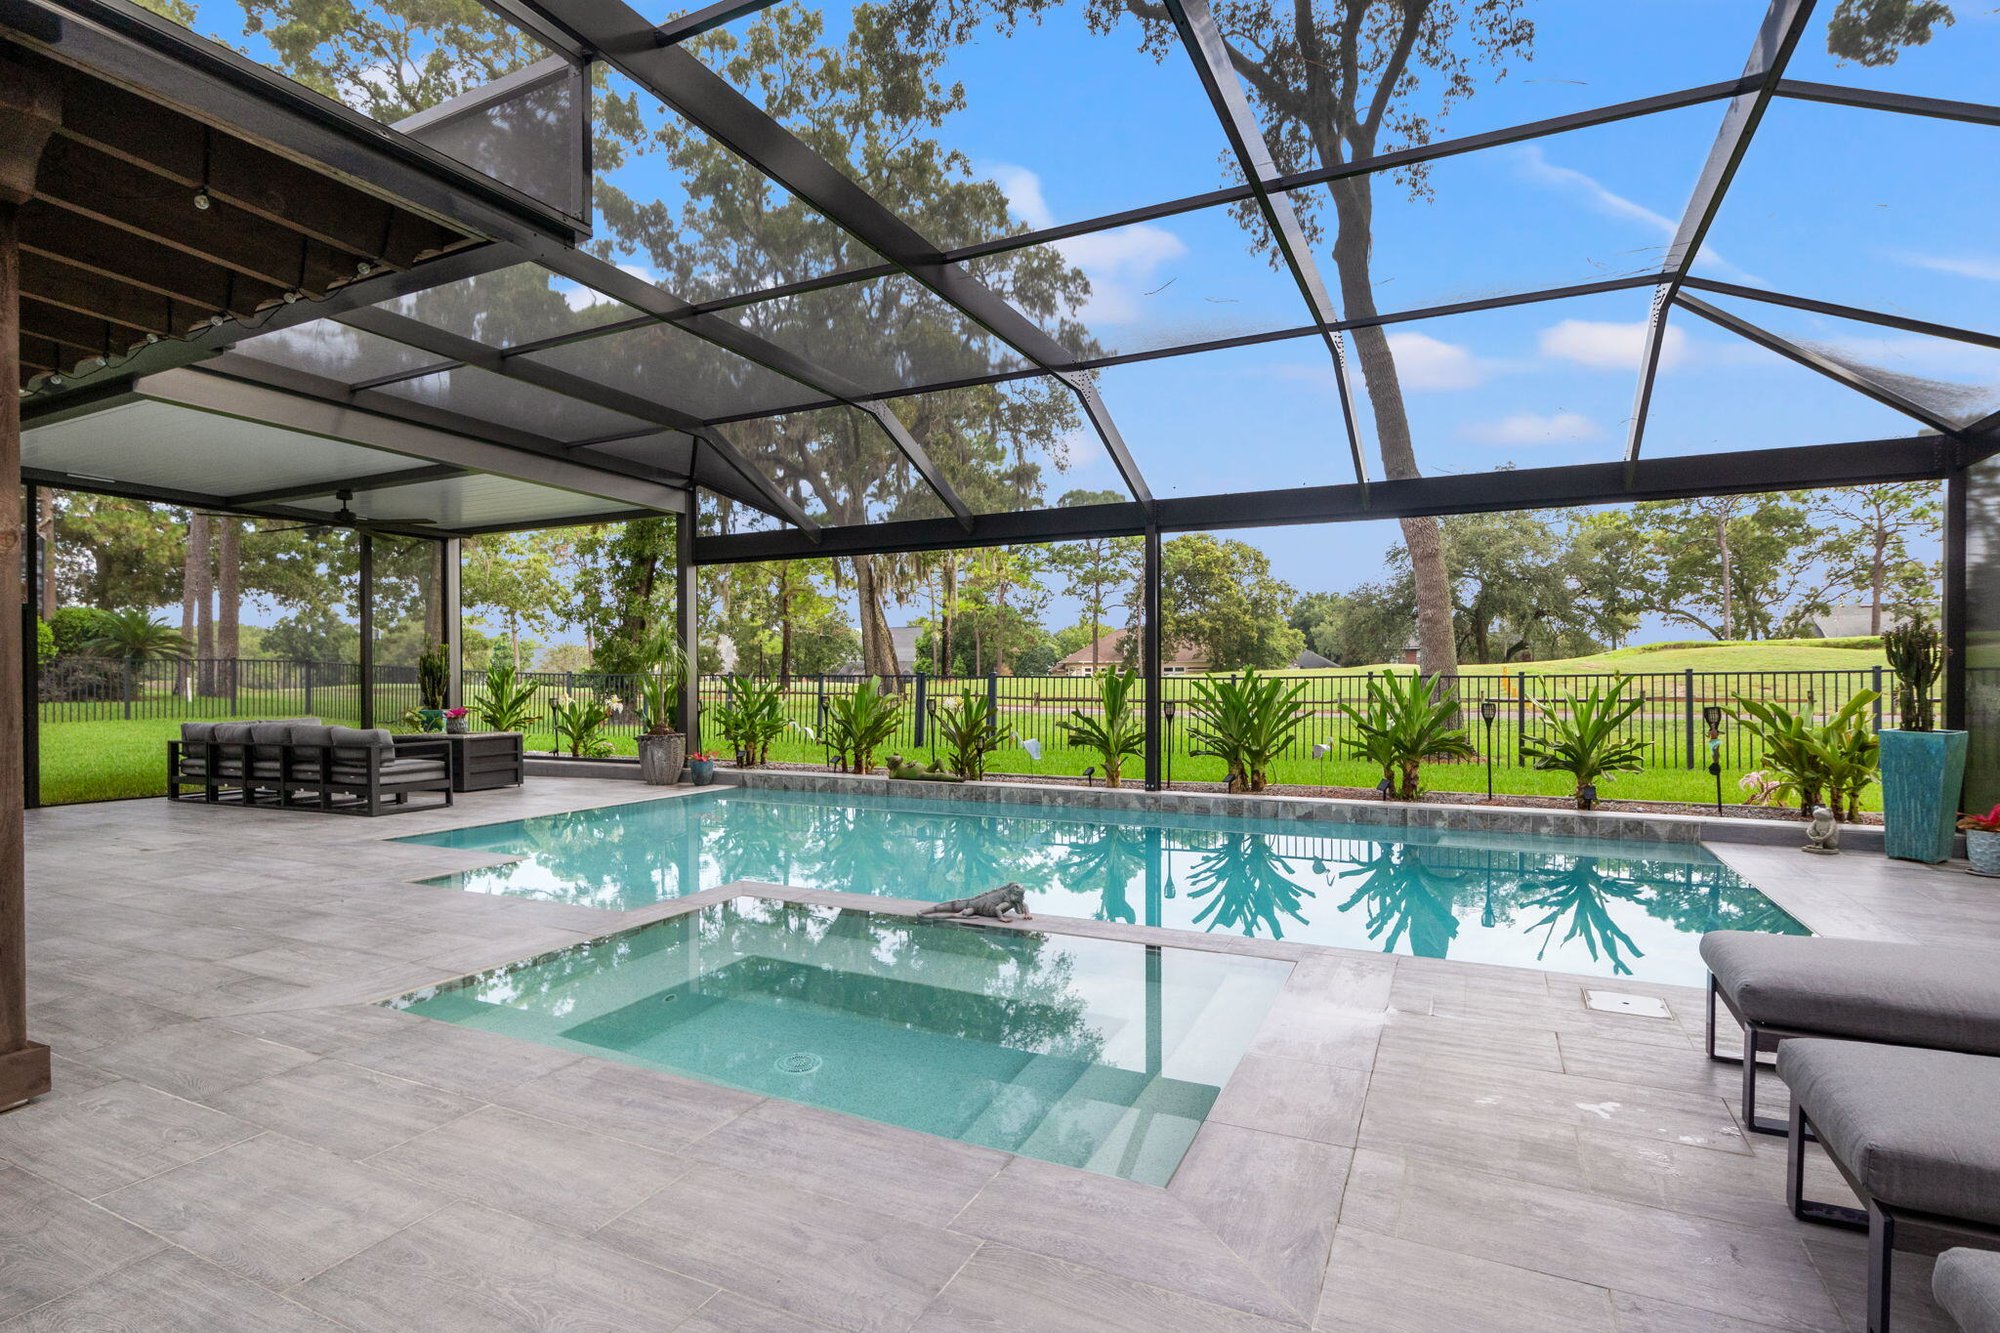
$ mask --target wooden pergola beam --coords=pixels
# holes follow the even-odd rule
[[[0,391],[0,1110],[15,1107],[51,1090],[48,1046],[28,1039],[23,798],[25,763],[23,664],[24,622],[33,609],[23,598],[21,557],[26,537],[23,510],[19,397],[15,392]],[[61,120],[61,86],[46,73],[0,59],[0,384],[21,381],[18,213],[31,196],[46,143]]]

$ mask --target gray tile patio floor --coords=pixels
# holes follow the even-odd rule
[[[1782,1144],[1744,1135],[1731,1109],[1735,1072],[1701,1057],[1698,992],[1621,982],[1668,1000],[1669,1020],[1587,1011],[1580,977],[1235,940],[1202,942],[1294,958],[1294,976],[1169,1189],[1150,1188],[379,1009],[369,1000],[681,909],[619,914],[409,884],[486,858],[381,840],[419,830],[655,795],[632,784],[538,778],[522,790],[467,797],[454,812],[372,821],[137,802],[32,812],[29,818],[31,1029],[57,1053],[56,1091],[0,1119],[0,1329],[288,1330],[293,1329],[927,1329],[1714,1330],[1859,1328],[1860,1238],[1792,1222],[1782,1206]],[[1782,849],[1730,847],[1720,853],[1820,931],[2000,946],[2000,890],[1949,868],[1921,869],[1855,853],[1831,864]],[[1902,1262],[1900,1329],[1943,1327],[1927,1299],[1928,1260]],[[1043,914],[1037,928],[1132,933]],[[1815,1187],[1832,1198],[1839,1182],[1819,1163]]]

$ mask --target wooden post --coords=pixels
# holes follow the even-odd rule
[[[17,219],[19,207],[31,197],[43,148],[61,119],[60,88],[52,79],[12,63],[0,60],[0,382],[0,523],[0,669],[0,1110],[13,1108],[51,1089],[49,1048],[27,1039],[24,820],[23,618],[16,610],[24,596],[22,560],[26,527],[21,476],[20,411],[20,280]]]

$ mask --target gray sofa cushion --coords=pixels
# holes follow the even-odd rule
[[[187,721],[181,724],[181,739],[185,742],[206,742],[212,740],[216,723]]]
[[[1863,1189],[1886,1205],[2000,1226],[2000,1134],[1994,1131],[1994,1108],[2000,1105],[2000,1059],[1988,1056],[1826,1039],[1789,1039],[1779,1047],[1777,1071],[1804,1108],[1827,1152],[1848,1168]]]
[[[1964,1333],[2000,1333],[2000,1253],[1960,1247],[1948,1250],[1938,1258],[1934,1269],[1933,1291],[1938,1303]]]
[[[219,745],[248,745],[252,739],[251,726],[257,724],[234,722],[221,722],[213,725],[211,739]]]
[[[295,722],[290,725],[290,741],[295,746],[326,746],[331,744],[332,727],[315,722]]]
[[[379,769],[381,781],[385,784],[445,779],[446,770],[444,761],[412,758],[385,759]],[[368,775],[366,769],[337,765],[334,770],[335,781],[365,783]]]
[[[335,763],[366,764],[371,750],[386,751],[383,757],[385,761],[394,750],[393,734],[387,728],[358,729],[335,725],[329,728],[329,741],[335,748]]]
[[[1897,943],[1726,931],[1704,934],[1699,950],[1721,989],[1740,1013],[1756,1023],[1865,1040],[2000,1055],[2000,953]]]
[[[202,756],[191,759],[183,758],[180,769],[181,776],[198,779],[205,777],[207,772],[206,761]],[[242,776],[243,766],[239,760],[224,760],[219,757],[216,766],[216,776],[226,778],[235,778]]]
[[[280,755],[280,747],[291,740],[291,724],[284,722],[256,722],[249,724],[249,736],[252,743],[251,756],[253,761],[277,761]]]

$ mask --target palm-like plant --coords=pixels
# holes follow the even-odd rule
[[[106,613],[95,634],[81,645],[85,654],[140,665],[153,661],[184,661],[192,658],[192,650],[185,637],[165,622],[140,609]]]
[[[1357,734],[1342,741],[1351,753],[1383,766],[1385,782],[1391,782],[1396,796],[1406,801],[1418,798],[1420,768],[1424,761],[1477,757],[1477,752],[1462,728],[1455,725],[1460,706],[1453,688],[1434,688],[1436,678],[1413,672],[1406,676],[1392,673],[1367,681],[1368,705],[1365,713],[1345,703],[1338,706]]]
[[[647,735],[669,735],[676,730],[681,696],[692,667],[688,652],[672,633],[660,632],[649,645],[646,654],[650,664],[638,675],[637,690]]]
[[[825,742],[834,753],[842,771],[865,773],[872,769],[874,753],[888,743],[895,733],[901,701],[899,697],[881,692],[872,680],[863,680],[851,693],[829,697],[825,712]]]
[[[441,643],[432,643],[419,657],[416,664],[419,699],[419,708],[427,710],[442,710],[448,705],[450,678],[450,655],[447,646]]]
[[[1595,686],[1584,697],[1566,697],[1564,712],[1559,713],[1538,700],[1536,708],[1550,725],[1547,734],[1523,736],[1520,749],[1537,770],[1571,774],[1575,780],[1576,808],[1587,811],[1596,805],[1598,780],[1609,773],[1640,771],[1647,743],[1621,735],[1621,727],[1642,707],[1643,698],[1627,699],[1624,694],[1628,681],[1622,678],[1608,689]]]
[[[987,757],[1011,739],[1013,730],[1000,724],[992,701],[984,694],[972,688],[965,688],[957,699],[939,709],[936,718],[937,730],[945,751],[945,764],[957,777],[975,781],[983,777]]]
[[[743,676],[731,676],[727,682],[725,701],[712,710],[712,715],[727,744],[735,754],[741,766],[748,767],[767,762],[770,745],[784,732],[789,724],[784,714],[782,686],[775,680],[764,680]]]
[[[1109,789],[1121,786],[1122,763],[1143,753],[1145,741],[1143,720],[1130,700],[1139,676],[1133,670],[1112,670],[1097,676],[1099,691],[1099,711],[1095,716],[1074,708],[1066,725],[1068,744],[1092,752],[1097,758]]]
[[[1760,741],[1766,767],[1779,775],[1774,794],[1782,798],[1797,797],[1803,814],[1824,802],[1837,818],[1855,818],[1861,794],[1874,778],[1880,741],[1870,726],[1869,713],[1880,693],[1861,689],[1826,723],[1814,724],[1807,715],[1797,714],[1775,702],[1737,696],[1745,724]]]
[[[1229,789],[1259,793],[1265,788],[1270,764],[1288,745],[1311,710],[1299,701],[1308,684],[1261,676],[1249,667],[1239,676],[1197,680],[1191,707],[1194,717],[1189,734],[1191,755],[1220,757],[1225,764]]]
[[[495,731],[526,731],[535,717],[534,702],[537,687],[531,682],[522,681],[512,662],[496,653],[488,666],[477,708],[489,729]]]
[[[550,723],[559,747],[566,746],[572,757],[600,758],[610,754],[612,747],[601,731],[618,705],[617,699],[600,699],[593,695],[580,697],[559,695],[551,706]]]

